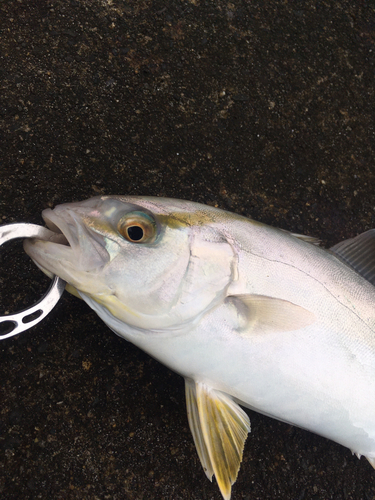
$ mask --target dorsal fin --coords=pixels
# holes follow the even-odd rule
[[[375,229],[371,229],[371,230],[337,244],[329,250],[338,256],[347,264],[373,285],[375,285]]]

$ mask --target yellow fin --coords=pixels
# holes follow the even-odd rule
[[[247,335],[280,331],[291,331],[303,328],[313,323],[316,319],[315,315],[308,310],[291,302],[284,300],[267,296],[246,294],[247,295],[237,295],[229,296],[226,300],[232,302],[237,308],[239,315],[242,319],[239,333]]]
[[[212,477],[214,473],[208,451],[204,439],[201,426],[196,395],[195,382],[189,379],[185,379],[185,390],[187,410],[189,425],[199,457],[205,473],[209,480],[212,481]]]
[[[250,422],[246,413],[226,394],[219,392],[202,383],[186,380],[186,395],[189,424],[202,465],[210,481],[214,473],[222,495],[225,500],[230,500],[231,494],[231,486],[236,480],[242,458],[244,445],[247,435],[250,431]]]

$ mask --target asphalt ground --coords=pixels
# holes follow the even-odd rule
[[[101,194],[129,194],[167,196],[207,203],[289,230],[318,237],[326,247],[374,227],[375,3],[371,1],[258,1],[44,0],[1,0],[0,5],[0,217],[3,223],[20,222],[43,223],[40,214],[44,208]],[[127,342],[113,335],[84,303],[66,293],[54,311],[36,328],[0,343],[0,494],[2,499],[126,499],[221,500],[218,487],[207,480],[200,465],[187,424],[183,380]],[[354,500],[375,498],[374,471],[364,458],[360,461],[345,448],[320,437],[249,411],[252,426],[239,476],[233,490],[232,499]],[[16,242],[1,251],[0,301],[2,313],[15,311],[37,300],[49,283],[30,261]]]

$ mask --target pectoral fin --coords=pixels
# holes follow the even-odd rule
[[[239,315],[243,319],[239,322],[243,325],[240,332],[247,335],[281,331],[291,331],[301,329],[313,323],[316,319],[315,315],[307,309],[288,301],[276,298],[260,295],[254,295],[249,294],[245,295],[237,295],[229,296],[226,300],[232,302],[236,307]]]
[[[250,422],[246,413],[227,395],[211,388],[204,384],[185,379],[187,409],[189,424],[202,465],[208,478],[211,480],[214,473],[224,500],[230,500],[232,483],[236,480],[242,458],[244,444],[250,429]]]

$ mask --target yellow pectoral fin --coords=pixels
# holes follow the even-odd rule
[[[186,398],[189,423],[200,460],[207,476],[211,479],[214,473],[224,500],[230,500],[232,483],[236,480],[242,459],[244,444],[250,429],[250,422],[246,413],[227,395],[213,389],[202,383],[186,380]]]
[[[291,331],[301,329],[315,322],[316,320],[315,314],[306,309],[289,301],[268,296],[247,294],[245,295],[238,295],[228,296],[226,300],[234,304],[243,320],[243,325],[240,333],[247,335],[272,332]]]

